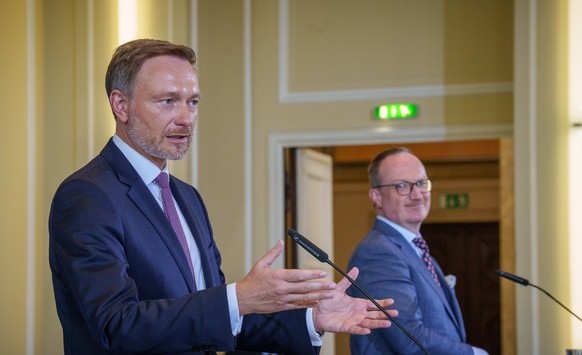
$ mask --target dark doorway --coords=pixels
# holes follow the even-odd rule
[[[422,225],[421,232],[429,244],[431,253],[441,266],[445,275],[452,274],[456,276],[457,280],[455,290],[462,311],[467,333],[467,342],[486,350],[491,354],[501,354],[500,318],[499,279],[495,272],[499,267],[499,223],[432,223]]]
[[[511,201],[501,200],[500,196],[512,197],[511,178],[510,141],[498,140],[479,141],[416,143],[405,144],[424,161],[429,177],[434,181],[431,212],[423,225],[422,233],[427,237],[433,254],[446,274],[454,274],[457,278],[456,293],[462,310],[469,343],[487,350],[491,355],[515,353],[514,324],[511,319],[513,294],[500,289],[500,282],[494,270],[501,268],[511,270],[513,265],[511,224],[512,216]],[[334,210],[333,222],[334,236],[333,259],[338,266],[345,268],[351,254],[361,239],[365,236],[376,217],[368,197],[367,164],[376,153],[393,145],[383,145],[320,147],[308,147],[333,156]],[[286,174],[286,225],[292,227],[294,220],[294,183]],[[345,334],[336,334],[335,355],[349,355],[349,337]],[[466,206],[449,206],[446,197],[458,195],[469,196],[470,205]],[[293,162],[287,149],[285,164],[287,174],[293,172]],[[286,255],[287,267],[293,267],[294,251],[290,247]],[[505,249],[505,259],[500,259],[501,249]],[[336,274],[336,281],[341,280],[341,275]],[[502,316],[508,324],[501,323]]]

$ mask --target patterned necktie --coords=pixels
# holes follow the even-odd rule
[[[186,239],[186,237],[183,229],[174,203],[169,185],[169,177],[167,173],[162,172],[156,177],[155,181],[161,189],[162,195],[163,209],[166,216],[170,222],[177,236],[188,261],[191,273],[195,283],[194,271],[190,253]]]
[[[422,251],[422,254],[423,260],[427,267],[429,271],[430,271],[438,286],[441,287],[440,281],[439,280],[434,266],[431,259],[428,246],[425,240],[421,237],[418,237],[413,239],[413,243]]]

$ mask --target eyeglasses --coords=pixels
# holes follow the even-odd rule
[[[395,188],[396,192],[400,195],[404,196],[408,195],[412,192],[413,186],[416,186],[420,192],[425,193],[430,192],[432,188],[432,184],[431,180],[427,179],[425,180],[421,180],[414,183],[406,182],[400,182],[395,184],[391,184],[379,185],[373,187],[376,188],[381,188],[388,187]]]

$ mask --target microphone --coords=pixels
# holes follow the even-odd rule
[[[329,259],[327,253],[322,250],[298,232],[292,229],[288,229],[288,235],[298,244],[322,263],[327,263],[330,265],[341,274],[364,295],[394,324],[399,328],[415,343],[416,343],[425,354],[429,355],[428,351],[424,347],[407,329],[398,322],[375,300],[356,283],[350,276],[331,261]]]
[[[546,291],[540,287],[529,282],[529,280],[525,279],[513,274],[500,270],[496,270],[496,273],[500,276],[525,286],[531,286],[541,291],[565,309],[579,320],[582,321],[582,318],[581,318],[569,309],[559,301]]]
[[[496,271],[498,275],[506,278],[522,285],[527,286],[530,284],[528,280],[515,275],[504,271],[498,270]]]

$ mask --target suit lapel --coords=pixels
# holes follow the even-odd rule
[[[437,261],[433,257],[433,263],[440,281],[443,286],[442,291],[445,295],[451,310],[453,314],[451,317],[454,321],[462,340],[465,341],[466,335],[464,324],[459,305],[453,290],[447,283],[441,268]]]
[[[200,262],[204,275],[206,287],[211,287],[219,285],[221,282],[216,264],[210,262],[211,258],[209,254],[209,250],[210,236],[207,236],[202,227],[199,218],[204,218],[203,212],[194,210],[193,206],[198,203],[199,205],[199,200],[197,196],[190,198],[186,204],[185,194],[187,194],[187,191],[183,191],[176,182],[173,176],[171,178],[171,186],[172,192],[177,203],[184,216],[197,245],[200,255]]]
[[[399,246],[404,256],[424,279],[444,305],[446,310],[459,332],[464,338],[464,326],[459,325],[459,316],[458,305],[454,296],[449,289],[446,290],[438,286],[430,272],[422,260],[402,235],[392,227],[385,223],[377,220],[375,224],[375,228],[388,237],[395,244]],[[438,276],[442,286],[448,288],[448,285],[440,268],[433,257],[431,257],[435,266]],[[445,291],[450,294],[445,295]]]
[[[121,183],[128,185],[129,189],[128,196],[134,203],[136,207],[152,225],[170,252],[179,268],[181,273],[191,292],[195,289],[188,262],[174,230],[148,188],[116,145],[110,140],[101,153],[104,158],[109,162],[115,172],[116,172]]]

